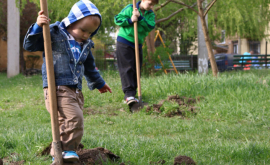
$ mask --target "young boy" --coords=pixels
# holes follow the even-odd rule
[[[98,10],[94,4],[88,0],[79,0],[72,8],[68,16],[60,22],[55,23],[50,25],[50,29],[52,45],[53,62],[54,66],[58,111],[60,135],[60,139],[62,144],[63,156],[64,162],[76,162],[79,158],[75,152],[80,142],[83,135],[83,112],[82,112],[84,101],[82,91],[82,77],[84,76],[87,82],[88,88],[91,90],[97,88],[100,93],[111,92],[110,86],[108,86],[95,68],[94,58],[91,52],[91,49],[94,45],[93,41],[88,38],[93,37],[97,32],[101,24],[101,16]],[[30,27],[24,39],[24,49],[31,51],[44,51],[44,47],[42,31],[42,24],[49,24],[49,19],[43,15],[43,11],[40,11],[37,20],[37,22]],[[43,54],[42,77],[46,107],[49,112],[48,86],[47,79],[45,55]],[[51,155],[54,156],[54,151],[51,149]]]
[[[144,0],[137,2],[135,11],[133,11],[133,5],[131,4],[127,5],[119,14],[114,17],[114,21],[116,25],[120,26],[120,28],[117,39],[117,50],[116,50],[118,66],[122,85],[122,89],[125,95],[124,98],[127,104],[131,107],[135,103],[139,100],[135,98],[137,87],[136,67],[135,52],[134,27],[133,23],[137,21],[138,31],[139,53],[140,63],[140,67],[142,63],[142,46],[144,39],[148,34],[148,33],[154,29],[155,25],[155,15],[152,10],[154,5],[158,4],[158,0]]]

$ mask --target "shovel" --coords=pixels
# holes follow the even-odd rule
[[[50,31],[49,26],[50,25],[46,24],[44,25],[43,26],[44,48],[46,62],[46,66],[48,85],[48,90],[50,106],[51,126],[53,139],[52,146],[54,150],[54,160],[53,165],[63,165],[62,153],[62,149],[61,145],[59,128],[57,104],[56,99],[57,101],[56,94],[55,79],[53,61]],[[41,8],[44,11],[44,15],[48,17],[48,12],[47,1],[45,0],[40,0],[40,4]]]
[[[138,90],[138,97],[139,101],[138,103],[134,103],[131,108],[131,111],[134,112],[138,111],[144,107],[144,105],[147,105],[147,103],[143,103],[142,100],[141,92],[140,75],[140,69],[139,52],[138,41],[138,37],[137,22],[134,22],[134,32],[135,48],[136,65],[137,82]],[[136,6],[136,0],[133,0],[133,11],[135,10]]]

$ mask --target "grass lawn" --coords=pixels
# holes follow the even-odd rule
[[[176,94],[194,98],[202,95],[204,99],[197,104],[197,115],[191,115],[185,119],[178,117],[164,117],[160,115],[149,115],[143,112],[131,114],[123,101],[120,78],[117,72],[104,72],[103,77],[112,89],[113,93],[100,94],[97,90],[89,91],[84,80],[83,85],[83,90],[85,101],[84,109],[85,124],[85,132],[81,143],[87,148],[105,147],[121,158],[118,163],[106,163],[115,165],[124,162],[133,165],[144,165],[161,160],[165,160],[167,165],[172,165],[176,156],[181,155],[190,156],[198,165],[230,165],[251,165],[270,164],[270,97],[269,93],[270,85],[270,70],[252,70],[248,71],[230,72],[220,74],[216,80],[212,75],[200,76],[195,73],[162,75],[155,77],[141,77],[143,100],[151,104],[156,104],[167,96]],[[47,165],[51,163],[51,156],[37,156],[52,140],[50,117],[45,107],[42,86],[42,77],[39,75],[28,77],[21,75],[8,79],[6,74],[1,73],[0,78],[0,158],[8,157],[16,161],[25,160],[27,164],[34,164]],[[89,108],[94,110],[94,114],[87,113]]]

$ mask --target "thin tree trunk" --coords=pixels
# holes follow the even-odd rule
[[[151,67],[149,71],[151,71],[148,73],[153,73],[154,69],[154,61],[152,57],[155,51],[155,44],[154,40],[155,36],[155,30],[152,30],[148,35],[146,38],[146,42],[148,55],[147,57],[148,61],[151,65]]]
[[[214,56],[212,49],[211,41],[210,40],[207,27],[206,24],[205,18],[202,6],[202,4],[201,0],[197,0],[198,9],[200,18],[201,19],[202,27],[202,31],[203,29],[206,45],[208,52],[208,56],[210,60],[212,72],[215,77],[217,77],[217,75],[218,71],[216,62]]]

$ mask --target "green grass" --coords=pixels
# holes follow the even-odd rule
[[[92,115],[85,114],[85,132],[82,142],[86,148],[105,147],[121,157],[119,162],[106,164],[117,164],[124,162],[134,165],[147,165],[150,161],[156,162],[162,159],[166,161],[165,165],[172,165],[175,157],[179,155],[185,155],[191,157],[197,164],[206,165],[225,165],[229,164],[236,165],[249,165],[270,164],[270,133],[270,94],[270,70],[253,70],[247,71],[221,73],[217,79],[210,75],[202,76],[195,73],[162,75],[157,77],[141,77],[143,100],[151,104],[155,104],[171,95],[177,94],[194,98],[198,96],[204,96],[203,100],[197,104],[197,115],[192,115],[185,119],[178,117],[171,118],[154,115],[148,115],[143,112],[133,114],[129,113],[128,108],[123,102],[123,97],[119,75],[115,72],[106,72],[102,75],[112,89],[113,93],[100,94],[97,90],[89,91],[84,80],[83,89],[85,101],[85,109],[90,108],[100,113]],[[11,153],[19,153],[9,158],[15,160],[25,160],[27,164],[37,164],[46,165],[51,163],[51,158],[47,156],[39,157],[38,153],[51,142],[52,138],[49,112],[45,108],[41,76],[25,77],[21,75],[8,79],[6,74],[0,74],[0,158],[8,157]]]

